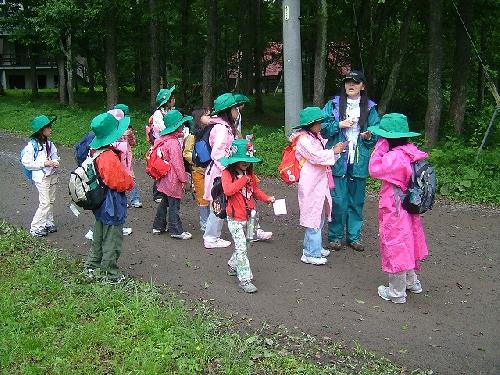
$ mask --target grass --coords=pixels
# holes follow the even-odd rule
[[[0,372],[12,374],[107,374],[111,373],[182,374],[342,374],[426,374],[419,370],[411,372],[362,349],[359,345],[349,349],[326,338],[319,340],[307,335],[291,336],[283,328],[277,332],[268,332],[264,326],[261,331],[253,332],[245,328],[238,330],[229,319],[215,313],[202,304],[188,305],[176,297],[149,284],[132,280],[119,287],[97,283],[88,283],[80,273],[81,265],[63,255],[40,240],[32,238],[25,230],[15,228],[0,219],[0,319],[2,331],[0,338]]]
[[[478,120],[478,134],[471,138],[469,145],[457,139],[447,139],[439,146],[430,151],[429,161],[434,165],[438,178],[440,195],[454,200],[478,203],[500,204],[500,153],[497,145],[483,151],[479,160],[475,161],[476,148],[472,142],[479,142],[483,133],[482,129],[488,125],[489,118],[486,114]],[[77,105],[71,108],[57,104],[57,93],[52,90],[42,90],[38,99],[31,99],[30,91],[18,90],[7,90],[7,96],[1,98],[0,113],[0,128],[26,135],[30,134],[30,120],[38,114],[57,115],[59,120],[54,124],[53,140],[72,148],[90,128],[90,120],[97,114],[105,110],[105,99],[102,93],[81,93],[76,96]],[[253,102],[244,111],[244,132],[254,134],[254,142],[257,153],[263,157],[263,162],[257,166],[257,174],[265,176],[277,176],[277,167],[281,159],[281,153],[287,141],[284,136],[284,111],[283,96],[281,94],[264,96],[264,114],[255,114]],[[132,113],[132,124],[136,132],[138,144],[133,150],[136,158],[143,158],[149,146],[146,141],[144,131],[149,115],[147,102],[138,98],[127,92],[122,92],[119,100],[130,105]],[[380,182],[368,178],[368,189],[374,191],[379,190]]]

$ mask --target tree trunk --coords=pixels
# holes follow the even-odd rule
[[[442,8],[443,0],[432,0],[429,5],[429,57],[428,80],[428,101],[425,119],[425,134],[427,146],[434,146],[438,140],[438,135],[441,117],[442,103],[441,91],[442,91],[441,75],[443,63],[442,28]]]
[[[189,22],[190,18],[190,0],[183,0],[182,4],[181,17],[181,82],[181,86],[179,92],[184,96],[182,102],[182,103],[186,103],[187,98],[186,98],[188,87],[188,83],[189,61],[188,57],[189,45],[189,36],[190,26]]]
[[[65,72],[65,60],[64,55],[60,55],[57,57],[58,77],[58,85],[59,99],[59,103],[62,104],[66,105],[68,104],[67,95],[66,83]]]
[[[116,56],[117,30],[115,14],[116,16],[116,9],[112,8],[110,11],[113,16],[108,18],[106,22],[106,27],[104,39],[105,39],[105,69],[106,91],[106,98],[107,108],[110,109],[118,102],[118,84],[117,69]]]
[[[404,16],[400,31],[399,47],[395,55],[391,71],[384,91],[378,106],[378,111],[380,116],[384,115],[391,100],[396,86],[402,62],[408,46],[408,36],[414,10],[416,4],[416,0],[412,0],[407,9]]]
[[[255,36],[254,13],[254,6],[251,5],[256,0],[245,0],[240,2],[241,6],[245,11],[242,21],[242,72],[242,87],[245,94],[252,94],[252,75],[254,63],[253,58],[253,53],[252,49],[255,45]]]
[[[314,88],[313,101],[314,105],[322,107],[324,103],[324,96],[326,72],[327,33],[327,24],[328,20],[327,5],[327,0],[317,0],[318,4],[318,9],[316,43],[314,66]]]
[[[262,66],[263,50],[262,35],[261,31],[262,27],[262,0],[255,0],[255,37],[254,60],[254,72],[255,94],[255,112],[260,114],[263,113],[262,86],[261,88],[262,76]]]
[[[39,96],[38,87],[37,72],[36,67],[36,53],[31,49],[33,48],[29,48],[28,50],[30,66],[31,91],[31,93],[33,97],[37,97]]]
[[[450,118],[455,129],[458,135],[463,135],[463,126],[467,95],[467,87],[466,85],[470,68],[469,57],[470,59],[470,42],[465,29],[459,17],[457,16],[456,24],[454,66],[451,90],[450,114]],[[458,8],[460,13],[467,28],[471,25],[472,15],[472,1],[468,0],[461,0]]]
[[[203,106],[207,108],[211,108],[213,93],[213,77],[216,53],[216,33],[217,11],[217,0],[207,0],[207,30],[207,39],[203,67]]]
[[[150,32],[150,101],[150,105],[151,109],[156,108],[156,97],[160,88],[160,52],[158,40],[158,29],[159,25],[158,21],[157,8],[156,0],[149,0],[150,20],[149,26]]]
[[[485,86],[484,82],[485,82],[484,68],[481,62],[479,60],[478,62],[477,85],[477,103],[478,107],[482,107],[484,104],[484,94]],[[486,22],[482,20],[480,30],[480,49],[479,53],[482,59],[486,48]]]

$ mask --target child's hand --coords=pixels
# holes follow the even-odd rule
[[[370,140],[372,136],[372,133],[370,131],[367,131],[360,133],[360,137],[365,140]]]
[[[346,119],[344,120],[339,122],[339,127],[342,128],[351,128],[354,123],[355,122],[351,119]]]
[[[268,203],[274,203],[275,201],[275,197],[274,196],[270,196],[268,200]]]
[[[338,142],[333,148],[334,153],[337,154],[342,153],[346,146],[347,146],[348,142]]]

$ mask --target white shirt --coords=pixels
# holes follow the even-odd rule
[[[358,138],[360,131],[359,121],[360,113],[360,98],[354,99],[347,98],[346,115],[346,119],[353,119],[354,121],[353,125],[349,128],[345,128],[346,137],[349,142],[348,151],[348,164],[354,164],[355,152]]]
[[[44,164],[46,160],[55,160],[59,161],[59,158],[57,154],[57,149],[54,143],[49,141],[51,151],[49,156],[47,155],[47,151],[44,143],[42,150],[42,146],[38,143],[38,153],[36,159],[34,159],[35,151],[31,142],[31,140],[24,148],[23,154],[21,162],[27,169],[32,171],[32,180],[35,182],[41,182],[44,176],[48,176],[58,172],[58,168],[49,167],[45,167]]]

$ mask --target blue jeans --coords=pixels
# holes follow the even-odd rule
[[[133,203],[140,202],[139,192],[137,186],[135,178],[134,181],[134,186],[130,193],[130,202]]]
[[[168,234],[178,235],[182,234],[184,231],[181,220],[179,214],[181,200],[177,198],[170,197],[160,192],[158,193],[162,195],[162,200],[159,204],[157,210],[156,215],[154,219],[153,228],[162,231],[164,231],[167,226],[167,212],[168,214]]]
[[[303,241],[304,246],[303,255],[310,257],[314,257],[318,258],[323,256],[321,255],[322,245],[322,230],[324,223],[324,215],[321,220],[320,227],[318,228],[305,228],[304,243]]]

